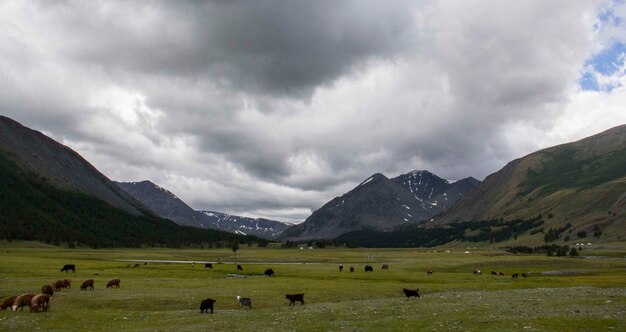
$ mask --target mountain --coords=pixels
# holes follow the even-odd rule
[[[472,178],[468,178],[461,181],[455,182],[444,180],[427,171],[415,171],[400,176],[394,179],[390,179],[381,174],[374,174],[348,193],[335,198],[317,210],[301,224],[293,226],[283,232],[280,238],[290,240],[333,239],[343,234],[366,229],[381,231],[390,231],[402,226],[413,224],[426,220],[453,204],[468,190],[472,189],[480,182]]]
[[[175,246],[237,240],[241,242],[251,242],[259,239],[249,236],[239,236],[229,233],[181,226],[157,216],[117,186],[77,153],[37,131],[25,127],[11,119],[0,116],[0,237],[5,239],[36,240],[57,244],[65,242],[71,246],[79,244],[95,247],[135,247],[143,245]]]
[[[12,161],[24,170],[38,175],[47,183],[59,189],[78,192],[95,197],[111,205],[134,215],[141,215],[139,208],[140,204],[114,184],[87,161],[74,151],[39,132],[25,127],[9,118],[0,115],[0,150]]]
[[[149,181],[142,181],[140,182],[115,182],[118,186],[163,218],[169,219],[179,224],[204,228],[210,228],[245,235],[252,235],[272,239],[290,226],[281,222],[260,218],[252,218],[236,216],[212,211],[197,211],[190,207],[173,193]]]
[[[252,218],[226,214],[224,213],[212,211],[199,211],[211,227],[221,230],[244,235],[252,235],[270,239],[275,239],[285,230],[289,228],[291,224],[281,222],[262,218]]]
[[[518,218],[525,219],[539,215],[548,216],[547,227],[564,227],[570,223],[574,235],[580,232],[593,233],[599,231],[615,238],[626,234],[626,229],[623,225],[626,215],[626,125],[622,125],[590,137],[572,143],[564,144],[538,151],[511,162],[497,172],[488,176],[476,190],[461,199],[451,208],[435,218],[429,225],[442,225],[461,221],[495,219],[513,220]]]

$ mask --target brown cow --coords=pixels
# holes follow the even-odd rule
[[[523,278],[526,278],[527,276],[527,274],[525,273],[523,273],[521,274]]]
[[[419,298],[420,297],[419,290],[420,289],[412,290],[404,288],[403,291],[405,295],[409,298],[412,296]]]
[[[33,297],[30,302],[30,312],[33,312],[48,311],[50,307],[49,305],[50,299],[51,299],[49,295],[44,294],[40,294]]]
[[[69,279],[64,279],[63,282],[63,288],[71,288],[71,280]]]
[[[301,302],[301,305],[304,305],[304,298],[303,300],[304,294],[302,293],[298,294],[287,294],[285,298],[289,300],[290,300],[289,306],[291,306],[293,304],[295,307],[295,302]]]
[[[387,264],[383,264],[381,268],[381,270],[387,270],[389,269],[389,265]]]
[[[59,291],[62,289],[60,288],[64,288],[65,284],[63,280],[56,280],[52,285],[54,288],[54,290]]]
[[[42,294],[46,294],[47,295],[52,296],[54,292],[53,289],[54,288],[50,285],[44,285],[41,290],[42,292]]]
[[[15,295],[16,296],[11,296],[4,299],[0,303],[0,311],[2,311],[12,306],[17,296]]]
[[[503,276],[506,275],[502,272],[498,272],[498,276]]]
[[[518,278],[519,276],[519,274],[518,273],[514,273],[513,275],[512,273],[512,278]]]
[[[87,290],[87,288],[90,288],[92,291],[94,288],[94,279],[89,279],[85,281],[84,281],[81,286],[80,288],[81,292],[83,290]]]
[[[120,279],[112,279],[107,283],[106,288],[113,288],[115,285],[118,289],[120,286]]]
[[[427,275],[432,275],[433,273],[433,271],[432,270],[428,270],[427,273]]]
[[[29,293],[18,295],[15,299],[12,306],[12,311],[14,312],[18,310],[16,309],[20,309],[23,310],[23,307],[30,304],[31,299],[35,296],[35,294]]]
[[[350,266],[350,272],[354,272],[355,269],[354,266]]]

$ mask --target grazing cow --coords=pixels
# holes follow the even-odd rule
[[[135,268],[140,267],[140,264],[137,263],[136,265],[135,263],[133,267]]]
[[[212,263],[206,263],[205,266],[205,268],[213,269],[213,267]]]
[[[473,273],[475,275],[481,275],[481,271],[479,270],[474,270]]]
[[[404,288],[403,291],[407,298],[410,298],[412,296],[419,298],[420,297],[419,290],[420,289],[412,290]]]
[[[48,311],[50,307],[49,304],[50,300],[50,296],[45,294],[40,294],[35,296],[34,296],[31,300],[29,304],[30,306],[30,312],[33,312]]]
[[[248,306],[251,310],[252,308],[252,299],[250,298],[244,298],[240,296],[237,296],[237,301],[240,305],[240,309],[244,307],[244,306]]]
[[[0,311],[4,311],[7,308],[11,307],[15,301],[16,297],[17,298],[16,294],[15,296],[11,296],[4,299],[0,303]]]
[[[366,272],[373,272],[373,267],[369,265],[365,265],[364,270]]]
[[[76,273],[76,268],[74,264],[65,264],[61,270],[61,272],[66,272],[73,271],[71,272]]]
[[[64,281],[62,280],[58,280],[54,282],[52,286],[54,287],[54,290],[59,291],[62,289],[60,288],[65,288],[64,285]]]
[[[342,265],[341,263],[339,266],[339,271],[342,272],[344,267],[343,263]]]
[[[502,272],[498,272],[498,276],[503,276],[506,275]]]
[[[388,270],[389,269],[389,265],[387,264],[383,264],[381,269],[384,270]]]
[[[106,288],[113,288],[115,285],[118,289],[120,286],[120,279],[112,279],[107,283]]]
[[[17,311],[17,309],[19,309],[23,310],[23,307],[30,304],[31,299],[36,295],[31,293],[26,293],[20,295],[16,297],[13,303],[11,308],[13,312]]]
[[[71,280],[69,279],[64,279],[63,282],[63,288],[71,288]]]
[[[499,275],[498,274],[497,272],[493,271],[491,271],[491,274],[495,276]]]
[[[81,286],[80,288],[81,292],[83,290],[87,290],[87,288],[91,289],[92,291],[94,288],[94,279],[89,279],[85,281],[84,281]]]
[[[274,275],[274,273],[273,269],[269,268],[271,269],[266,269],[264,273],[265,276],[269,276],[270,277]]]
[[[355,268],[352,266],[350,266],[350,272],[354,272]]]
[[[512,278],[518,278],[519,277],[518,273],[514,273],[513,275],[512,273]]]
[[[41,290],[42,292],[42,294],[46,294],[47,295],[52,296],[54,292],[53,289],[54,288],[50,285],[44,285]]]
[[[525,273],[523,273],[521,274],[523,278],[526,278],[527,276],[527,274]]]
[[[213,313],[214,307],[214,303],[217,301],[210,298],[206,298],[208,299],[203,300],[200,305],[200,313],[208,313],[209,308],[211,312],[212,315]]]
[[[427,273],[427,275],[432,275],[433,273],[433,271],[432,270],[428,270]]]
[[[295,302],[299,301],[302,304],[300,305],[304,305],[304,294],[302,293],[298,294],[288,294],[286,295],[286,299],[290,300],[289,306],[291,306],[293,304],[295,307]]]
[[[237,271],[242,271],[243,270],[241,265],[237,265]]]

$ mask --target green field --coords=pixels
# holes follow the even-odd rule
[[[451,330],[474,331],[489,329],[495,331],[626,331],[626,250],[620,245],[582,251],[582,257],[566,258],[509,254],[495,249],[440,248],[434,249],[353,249],[335,248],[310,250],[242,247],[237,256],[244,269],[238,273],[232,263],[235,255],[228,249],[69,249],[24,242],[0,242],[0,297],[29,292],[38,294],[42,286],[64,278],[72,278],[72,287],[54,294],[49,312],[39,313],[0,311],[0,331],[54,331],[58,330],[115,331],[206,331],[215,330],[236,331],[341,331]],[[136,264],[117,260],[153,260],[218,261],[210,271],[201,264],[166,263]],[[214,315],[199,313],[199,302],[208,296],[216,300]],[[285,293],[305,293],[305,305],[288,306]],[[253,298],[253,309],[240,309],[235,299],[237,295]],[[421,298],[407,300],[402,292],[403,288],[420,288]],[[80,283],[89,278],[95,279],[95,291],[79,291]],[[105,289],[106,282],[114,277],[122,280],[120,289]],[[76,275],[59,272],[65,263],[77,264]],[[511,279],[511,273],[529,273],[529,278]],[[263,270],[273,268],[275,277],[263,277]],[[374,265],[374,273],[363,272],[364,264]],[[490,276],[492,270],[504,272],[504,277]],[[383,263],[391,265],[389,271],[380,271]],[[337,270],[339,262],[347,266],[342,273]],[[483,270],[483,276],[472,275],[474,269]],[[355,266],[355,273],[347,272],[348,266]],[[426,270],[435,271],[427,277]]]

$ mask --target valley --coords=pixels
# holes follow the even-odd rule
[[[235,258],[231,249],[66,249],[33,242],[0,242],[1,272],[0,297],[35,291],[57,279],[71,278],[73,287],[54,293],[50,311],[39,313],[0,311],[0,324],[7,330],[39,330],[56,331],[75,329],[95,331],[118,330],[150,331],[245,330],[269,331],[280,330],[480,330],[484,329],[538,331],[591,331],[622,330],[626,327],[626,250],[623,244],[617,243],[589,248],[581,257],[548,257],[544,255],[516,255],[484,245],[472,250],[462,246],[448,246],[425,249],[361,249],[333,248],[309,250],[248,247],[242,247],[236,256],[244,271],[236,271],[234,264],[214,264],[214,269],[205,269],[203,264],[153,262],[133,267],[116,260],[122,257],[129,260],[167,260],[188,262],[213,261],[232,262]],[[216,300],[214,314],[199,314],[199,303],[208,296]],[[305,305],[289,306],[284,294],[305,293]],[[240,309],[234,298],[238,295],[251,297],[254,302],[253,309]],[[95,280],[95,290],[79,291],[80,282],[91,277]],[[402,292],[402,288],[419,289],[421,297],[407,299]],[[121,278],[120,289],[105,289],[106,282],[113,278]],[[76,274],[59,272],[64,263],[76,263]],[[355,272],[339,271],[338,264],[356,267]],[[262,276],[267,267],[277,272],[273,277]],[[513,279],[511,274],[524,272],[529,277]],[[363,272],[364,265],[373,265],[374,272]],[[491,276],[490,270],[504,272],[505,276]],[[379,269],[383,263],[391,267],[386,272]],[[482,275],[473,275],[475,269],[481,269]]]

